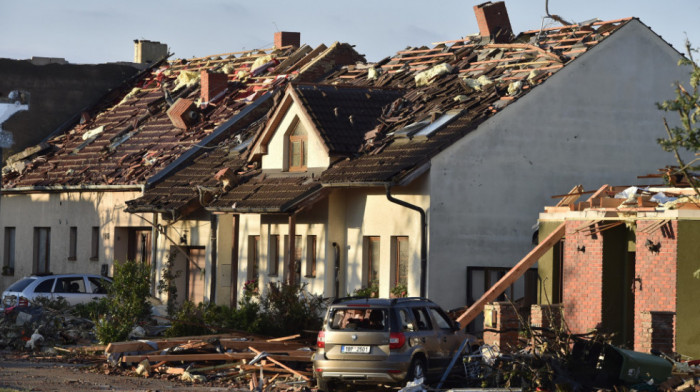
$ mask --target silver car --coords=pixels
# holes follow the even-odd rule
[[[474,337],[463,332],[438,305],[425,298],[378,299],[374,298],[350,298],[337,300],[329,307],[317,340],[317,350],[314,356],[314,373],[319,389],[325,391],[334,390],[334,384],[356,383],[379,384],[400,384],[418,378],[441,375],[465,339],[475,341]]]
[[[61,274],[41,276],[34,275],[26,277],[12,284],[7,290],[2,293],[2,306],[6,308],[16,306],[30,306],[34,300],[40,297],[55,299],[63,298],[71,305],[85,303],[105,297],[107,293],[107,287],[112,283],[111,279],[100,275],[80,274]]]

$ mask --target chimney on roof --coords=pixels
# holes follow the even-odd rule
[[[167,45],[156,41],[142,40],[134,40],[134,62],[142,64],[152,63],[165,57],[168,55],[168,50]]]
[[[274,37],[274,47],[279,48],[287,46],[292,46],[296,48],[300,47],[300,32],[283,32],[275,32]]]
[[[217,73],[206,70],[202,70],[200,79],[201,87],[201,91],[200,96],[202,104],[206,104],[215,100],[228,88],[228,78],[226,73]]]
[[[473,7],[479,28],[481,36],[491,37],[495,43],[506,43],[512,40],[513,34],[506,7],[504,1],[499,1],[494,3],[488,2],[480,4]]]
[[[198,121],[198,114],[195,108],[195,104],[192,100],[180,98],[166,111],[168,116],[174,126],[180,129],[186,129]]]

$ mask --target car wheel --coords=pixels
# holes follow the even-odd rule
[[[427,376],[426,371],[427,371],[427,367],[425,359],[421,357],[415,357],[411,362],[406,379],[406,382],[412,381],[416,379],[422,378],[425,380]]]
[[[317,388],[319,392],[331,392],[330,388],[331,384],[328,380],[324,380],[320,377],[317,376],[316,379]]]

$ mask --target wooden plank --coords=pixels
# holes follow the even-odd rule
[[[222,346],[227,349],[231,349],[240,351],[245,350],[252,344],[253,344],[262,351],[272,352],[279,351],[287,351],[296,350],[305,346],[303,344],[296,342],[275,342],[255,341],[251,341],[219,340]]]
[[[485,304],[494,300],[502,293],[533,265],[537,262],[539,258],[556,244],[565,235],[566,222],[563,222],[556,228],[539,244],[533,249],[510,270],[479,299],[462,314],[456,320],[463,329],[482,312]]]
[[[279,342],[291,340],[301,337],[301,335],[300,334],[296,334],[294,335],[293,335],[275,338],[269,339],[268,338],[267,342]]]
[[[297,371],[292,369],[280,362],[268,355],[266,358],[267,359],[284,369],[293,374],[307,381],[311,381],[309,377],[302,374]],[[261,351],[259,351],[252,347],[249,347],[250,350],[256,353],[256,355],[261,353]],[[309,361],[311,356],[309,355]]]
[[[561,199],[556,205],[556,207],[568,206],[575,202],[579,198],[583,191],[583,186],[580,184],[573,187],[566,196]]]
[[[243,352],[241,353],[216,353],[194,354],[167,354],[163,355],[157,354],[150,355],[146,354],[140,355],[127,355],[122,357],[121,362],[128,363],[140,362],[146,360],[153,362],[168,361],[166,362],[193,361],[215,361],[228,360],[232,361],[244,359],[249,360],[255,357],[256,354],[249,352]],[[289,355],[279,354],[269,354],[268,359],[287,361],[310,362],[313,351],[291,351]]]

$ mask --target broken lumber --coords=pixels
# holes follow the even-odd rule
[[[566,222],[563,222],[556,228],[539,244],[532,250],[494,285],[478,300],[463,313],[456,321],[459,322],[461,328],[464,328],[482,312],[485,304],[494,300],[501,294],[538,260],[545,253],[557,243],[564,236],[565,232]]]
[[[284,369],[289,372],[307,381],[310,381],[310,378],[292,369],[280,362],[273,358],[273,357],[269,355],[265,358],[267,359]],[[249,347],[249,349],[255,353],[257,355],[261,354],[262,352],[257,350],[253,347]],[[309,361],[311,357],[309,354],[309,359]]]
[[[215,353],[193,354],[158,354],[150,355],[146,354],[140,355],[126,355],[121,358],[121,362],[128,363],[140,362],[146,359],[152,362],[156,362],[165,361],[169,362],[190,361],[239,360],[244,359],[248,360],[253,358],[257,354],[250,352],[244,352],[240,353]],[[294,351],[283,354],[269,354],[267,358],[274,361],[276,359],[290,361],[311,362],[312,351]]]

